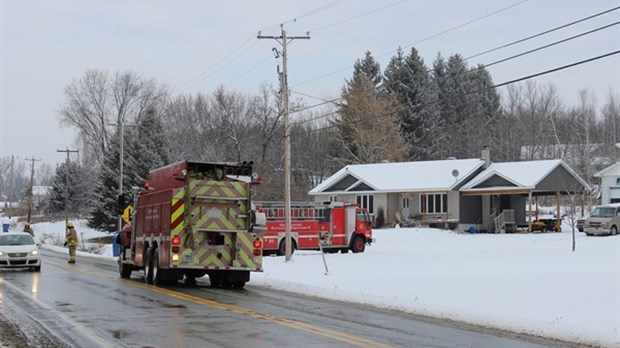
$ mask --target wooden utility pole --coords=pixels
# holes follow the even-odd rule
[[[66,228],[65,234],[66,236],[66,232],[68,232],[67,226],[68,220],[68,207],[69,185],[69,167],[70,159],[69,157],[70,153],[76,153],[79,151],[77,150],[69,150],[68,147],[64,150],[57,150],[57,152],[65,152],[66,154],[65,171],[65,182],[64,199],[65,221],[65,230]]]
[[[287,44],[296,39],[310,39],[308,32],[306,36],[297,36],[287,37],[282,24],[281,27],[281,36],[262,36],[259,31],[258,39],[274,39],[282,45],[282,50],[283,70],[281,78],[281,93],[283,100],[284,118],[285,162],[284,168],[285,200],[285,261],[290,261],[292,248],[291,241],[291,223],[290,212],[291,206],[290,175],[291,171],[290,150],[290,135],[289,118],[287,70]],[[273,49],[278,53],[277,50]]]
[[[31,161],[31,172],[29,186],[29,194],[28,207],[27,222],[30,223],[31,221],[31,215],[33,200],[33,187],[34,167],[34,162],[37,161],[41,161],[40,159],[36,159],[33,157],[34,158],[26,159],[26,161]]]
[[[8,199],[9,201],[8,205],[9,213],[9,218],[13,217],[12,216],[12,204],[13,194],[14,168],[14,157],[12,154],[11,159],[11,163],[9,179],[9,195]]]

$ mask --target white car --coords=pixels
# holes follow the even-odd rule
[[[40,253],[35,242],[30,234],[21,232],[0,232],[0,268],[28,268],[32,271],[39,272],[41,267]]]

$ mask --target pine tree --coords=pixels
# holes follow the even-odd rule
[[[67,188],[67,212],[71,217],[87,211],[89,198],[92,190],[85,180],[88,176],[85,169],[77,163],[71,161],[68,166],[69,170],[68,177],[68,186],[66,185],[67,179],[67,163],[63,163],[57,167],[55,173],[52,177],[51,182],[52,189],[50,195],[48,207],[48,212],[56,214],[65,212],[65,188]]]
[[[399,114],[401,132],[408,148],[408,156],[410,160],[427,160],[435,158],[437,143],[442,140],[442,126],[437,103],[437,90],[427,67],[415,48],[412,48],[410,55],[404,58],[402,50],[399,49],[396,56],[392,58],[385,71],[385,80],[384,85],[387,92],[401,102],[402,108]]]
[[[128,152],[129,155],[127,159],[128,165],[128,182],[124,189],[129,190],[133,187],[142,187],[146,181],[150,170],[170,164],[170,146],[166,139],[165,132],[161,120],[154,109],[151,107],[139,121],[137,127],[137,132],[134,132],[135,136],[129,141],[130,145]]]
[[[88,227],[96,229],[111,232],[117,231],[118,225],[118,212],[117,208],[120,166],[119,158],[120,150],[120,126],[117,131],[113,136],[110,142],[110,146],[108,151],[105,155],[101,168],[98,180],[94,189],[91,202],[91,214],[88,220]],[[128,182],[127,171],[123,169],[123,187],[131,187],[124,184]],[[124,137],[124,144],[128,145],[128,135],[132,133],[126,127]]]
[[[396,103],[394,99],[386,96],[381,90],[381,80],[380,67],[368,51],[364,59],[355,63],[353,76],[342,89],[342,97],[343,101],[338,107],[339,118],[335,121],[338,131],[341,152],[332,156],[342,163],[370,163],[384,161],[400,161],[404,159],[404,145],[394,121]]]
[[[470,138],[475,137],[473,130],[474,125],[471,121],[477,116],[476,98],[472,96],[473,88],[472,78],[467,65],[462,56],[456,54],[449,57],[446,63],[439,54],[434,64],[433,77],[439,89],[438,97],[441,118],[445,125],[445,134],[448,140],[443,142],[443,147],[442,155],[446,157],[468,158],[473,155],[470,150]]]

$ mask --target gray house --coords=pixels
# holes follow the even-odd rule
[[[531,223],[531,218],[526,217],[526,202],[531,202],[538,196],[557,196],[559,210],[559,196],[590,190],[589,185],[561,160],[497,163],[490,163],[488,150],[483,150],[482,159],[451,159],[447,160],[349,165],[343,168],[314,188],[309,193],[317,202],[332,201],[357,202],[374,216],[379,209],[383,210],[386,223],[391,224],[412,217],[430,225],[439,224],[458,225],[459,230],[466,230],[473,226],[478,229],[497,231],[505,227]]]

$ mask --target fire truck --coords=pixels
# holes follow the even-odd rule
[[[124,228],[119,239],[121,244],[118,259],[119,271],[121,278],[129,278],[133,270],[143,270],[145,282],[158,285],[183,279],[190,285],[198,278],[208,274],[212,287],[242,288],[250,277],[250,272],[262,272],[262,261],[263,235],[266,231],[264,214],[255,212],[252,208],[252,186],[258,182],[252,172],[252,163],[236,164],[182,161],[151,171],[144,189],[135,194],[131,224]]]
[[[372,236],[372,224],[367,210],[360,208],[358,204],[349,204],[342,202],[328,202],[324,203],[304,202],[292,202],[290,211],[291,227],[291,251],[298,250],[321,250],[331,253],[339,252],[346,253],[350,250],[355,253],[364,252],[366,244],[370,245],[374,240]],[[285,208],[283,202],[256,202],[257,210],[265,213],[267,231],[264,236],[263,255],[274,254],[285,255]]]

